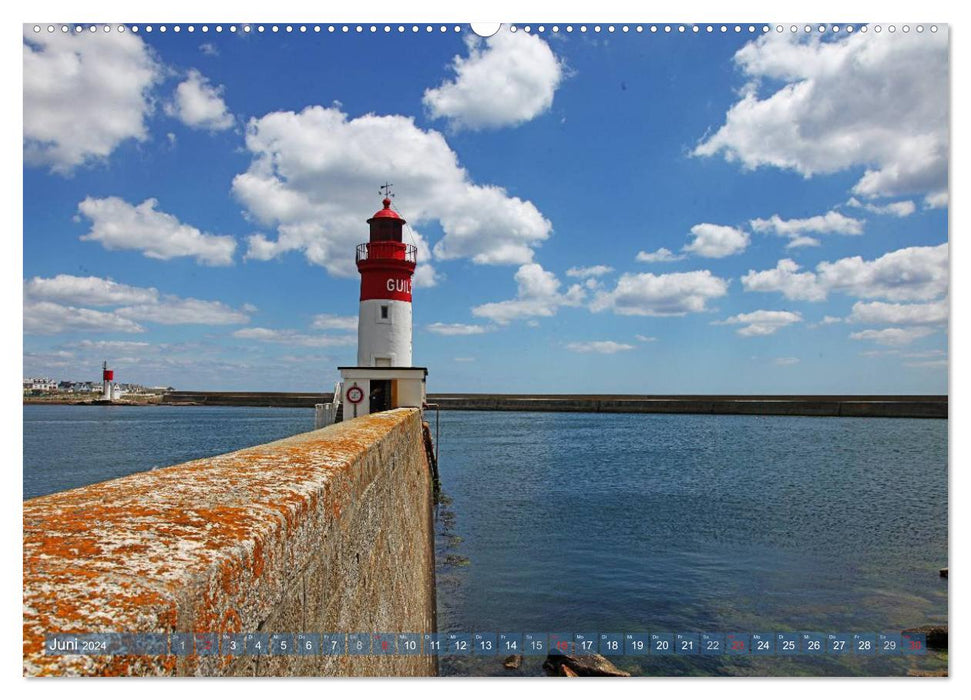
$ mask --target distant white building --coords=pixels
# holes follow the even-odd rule
[[[58,383],[56,380],[49,378],[25,378],[23,381],[23,391],[36,391],[51,392],[56,391],[58,387]]]

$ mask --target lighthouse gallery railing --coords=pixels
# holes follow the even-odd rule
[[[356,249],[356,262],[371,259],[380,259],[401,260],[413,263],[417,263],[417,250],[415,245],[392,241],[379,241],[359,244]]]

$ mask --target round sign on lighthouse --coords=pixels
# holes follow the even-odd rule
[[[414,245],[402,241],[403,226],[407,222],[391,209],[391,199],[385,196],[382,208],[366,221],[370,227],[369,241],[357,247],[356,261],[361,277],[358,340],[358,367],[410,367],[412,362],[412,279],[415,271],[417,251]]]
[[[348,388],[346,392],[346,397],[348,401],[354,404],[360,403],[364,398],[364,391],[358,386],[353,386]]]

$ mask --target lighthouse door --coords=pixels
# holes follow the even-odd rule
[[[370,385],[371,390],[370,397],[370,412],[374,413],[391,409],[391,380],[371,380]]]

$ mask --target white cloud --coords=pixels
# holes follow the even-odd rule
[[[831,325],[836,323],[840,323],[844,320],[839,317],[829,315],[825,315],[818,325]]]
[[[651,253],[643,251],[638,252],[636,256],[636,261],[645,263],[664,262],[672,262],[685,259],[686,255],[675,254],[667,248],[662,247]]]
[[[934,360],[911,362],[904,362],[904,366],[916,368],[945,368],[948,366],[948,362],[945,358],[940,360]]]
[[[744,46],[735,55],[735,62],[749,81],[739,101],[729,109],[724,125],[695,148],[695,155],[708,156],[720,153],[750,169],[765,165],[794,170],[806,177],[860,168],[866,169],[853,191],[865,197],[896,196],[911,193],[932,194],[947,190],[949,71],[947,27],[935,34],[903,34],[880,36],[858,33],[834,40],[813,34],[771,32]],[[765,85],[772,84],[773,93],[759,97]]]
[[[64,305],[46,301],[25,300],[23,310],[23,334],[47,335],[67,332],[138,333],[144,330],[140,325],[115,313]]]
[[[115,306],[125,304],[135,304],[152,303],[157,301],[159,295],[157,289],[134,287],[98,277],[80,277],[64,274],[60,274],[52,278],[34,277],[24,283],[24,295],[32,299],[92,306]]]
[[[744,232],[732,227],[706,223],[700,223],[691,228],[692,241],[683,247],[683,251],[707,258],[721,258],[740,253],[748,246],[750,236]]]
[[[938,349],[931,349],[933,350],[918,351],[905,353],[901,356],[908,358],[939,358],[946,357],[946,351]]]
[[[75,366],[77,362],[73,353],[65,351],[39,352],[30,352],[24,351],[23,359],[24,376],[48,376],[61,370]]]
[[[773,364],[777,366],[791,366],[799,363],[801,359],[794,357],[777,357],[772,360]]]
[[[85,351],[108,352],[137,352],[139,353],[147,351],[152,347],[150,343],[135,341],[107,341],[103,340],[95,341],[84,339],[76,343],[76,347]]]
[[[129,32],[91,33],[33,32],[31,26],[25,26],[23,52],[23,118],[24,159],[27,164],[49,166],[53,172],[68,175],[78,166],[105,159],[122,143],[129,139],[142,141],[149,137],[144,118],[151,112],[150,90],[161,78],[162,70],[141,38]]]
[[[570,277],[581,278],[599,277],[613,272],[614,268],[604,265],[596,265],[587,267],[572,267],[567,270],[566,275]]]
[[[186,80],[177,85],[172,103],[167,104],[165,108],[166,113],[192,128],[213,131],[225,130],[233,127],[235,119],[229,111],[222,97],[224,90],[222,86],[212,86],[207,79],[197,70],[191,69]]]
[[[942,208],[948,206],[949,196],[948,191],[942,191],[927,195],[924,200],[925,204],[925,208],[931,209],[938,208]]]
[[[883,298],[892,301],[928,300],[947,293],[949,276],[948,243],[932,247],[910,247],[888,253],[872,261],[865,261],[859,256],[840,259],[833,263],[823,262],[816,266],[820,281],[828,289],[864,298]]]
[[[846,216],[836,211],[831,210],[825,214],[801,219],[794,219],[784,220],[776,213],[768,219],[757,218],[749,221],[753,231],[790,238],[789,248],[809,246],[819,246],[819,241],[806,234],[826,234],[859,235],[863,234],[863,221]]]
[[[428,288],[436,286],[439,282],[445,279],[445,275],[436,271],[434,267],[430,264],[423,263],[419,263],[416,268],[412,281],[415,288]],[[424,242],[421,244],[424,246]]]
[[[424,92],[423,101],[432,118],[446,118],[451,128],[477,130],[521,124],[549,110],[556,90],[563,78],[563,67],[546,42],[536,35],[519,32],[513,33],[505,29],[484,40],[471,34],[467,38],[468,57],[455,56],[451,65],[456,77]]]
[[[197,324],[220,325],[246,323],[256,308],[248,304],[237,310],[219,301],[210,301],[160,294],[156,288],[135,287],[96,277],[79,277],[61,274],[51,278],[35,277],[24,283],[25,313],[26,326],[29,306],[38,323],[32,322],[31,328],[39,328],[42,321],[65,330],[90,330],[104,323],[104,330],[121,330],[127,332],[137,332],[143,330],[133,321],[145,321],[163,324]],[[63,305],[66,304],[84,304],[94,306],[113,306],[120,307],[109,313]]]
[[[357,330],[358,326],[358,316],[341,316],[329,314],[316,314],[313,319],[310,328],[317,330]]]
[[[639,334],[636,334],[635,337],[638,341],[643,342],[653,342],[657,340],[657,338],[652,336],[647,336]]]
[[[830,292],[839,292],[860,298],[880,298],[892,301],[918,301],[931,299],[945,295],[948,287],[948,243],[937,246],[905,248],[888,253],[872,261],[865,261],[859,256],[840,259],[835,262],[820,262],[814,271],[799,272],[800,266],[791,259],[780,260],[774,269],[756,272],[752,270],[741,278],[745,291],[781,292],[786,298],[813,301],[823,301]]]
[[[525,264],[533,259],[533,248],[549,237],[552,227],[532,203],[510,196],[501,187],[474,184],[440,133],[418,129],[411,117],[367,115],[352,119],[338,109],[312,106],[299,113],[275,112],[249,122],[245,143],[254,157],[249,169],[233,179],[233,192],[257,223],[277,228],[275,241],[261,234],[249,237],[248,258],[266,260],[290,251],[302,251],[311,263],[323,266],[334,276],[355,276],[354,250],[368,233],[364,222],[377,208],[376,184],[389,178],[398,184],[396,201],[409,224],[404,237],[418,246],[419,268],[414,282],[428,284],[434,281],[430,248],[414,227],[437,219],[445,235],[433,248],[438,259],[468,258],[479,264]]]
[[[657,275],[647,273],[622,275],[613,291],[598,292],[591,305],[591,310],[597,312],[607,309],[622,315],[663,316],[682,316],[688,313],[707,311],[707,301],[726,295],[728,287],[728,281],[713,275],[707,270]]]
[[[946,324],[949,316],[948,304],[947,299],[923,304],[896,304],[881,302],[858,302],[853,305],[851,315],[847,320],[850,322],[871,325],[931,325]]]
[[[752,270],[740,277],[745,291],[771,292],[781,292],[787,299],[814,301],[820,301],[826,298],[827,292],[819,282],[815,273],[811,272],[799,272],[800,267],[794,260],[786,259],[778,261],[776,268],[757,272]]]
[[[293,330],[285,329],[280,330],[255,327],[236,330],[232,336],[242,339],[255,340],[286,345],[305,347],[346,347],[356,345],[357,341],[356,336],[310,335]]]
[[[247,303],[239,310],[231,308],[222,302],[178,297],[170,294],[162,295],[153,287],[135,287],[99,277],[76,277],[72,275],[58,275],[54,277],[34,277],[24,283],[24,302],[56,302],[94,306],[118,306],[110,315],[117,321],[105,320],[105,316],[96,316],[97,312],[87,309],[74,309],[91,313],[83,314],[85,318],[96,319],[113,324],[119,328],[131,328],[136,325],[130,321],[149,321],[165,324],[186,324],[191,323],[219,325],[249,322],[249,314],[257,308]]]
[[[119,308],[116,312],[121,317],[136,320],[153,322],[166,325],[196,324],[211,325],[227,325],[247,323],[250,317],[243,311],[234,309],[219,301],[208,301],[190,298],[182,298],[168,296],[153,304],[138,305]]]
[[[818,247],[820,244],[819,240],[809,236],[796,236],[790,240],[786,247],[788,249],[803,247]]]
[[[883,357],[895,355],[901,355],[900,350],[870,350],[866,351],[863,351],[857,354],[863,357],[873,358],[878,357]]]
[[[200,45],[199,48],[201,52],[205,55],[213,57],[221,55],[218,49],[214,44],[206,42]]]
[[[478,264],[522,264],[533,260],[533,247],[547,239],[552,226],[530,202],[525,202],[516,197],[509,197],[503,189],[495,186],[478,186],[465,182],[442,182],[433,186],[443,188],[454,187],[455,202],[436,202],[437,215],[446,235],[434,245],[435,257],[442,260],[467,258]]]
[[[714,323],[716,325],[743,325],[735,332],[739,335],[747,337],[772,335],[777,331],[790,325],[802,321],[802,317],[799,313],[786,311],[759,310],[754,312],[738,314]]]
[[[882,205],[878,205],[873,203],[863,202],[852,196],[847,202],[848,206],[864,209],[873,213],[884,215],[891,215],[901,218],[906,217],[912,214],[916,211],[916,206],[914,202],[910,200],[904,200],[892,202]]]
[[[633,345],[607,340],[606,341],[570,342],[565,347],[572,352],[584,353],[614,354],[618,352],[634,349]]]
[[[935,332],[934,328],[918,327],[908,328],[888,328],[880,330],[866,330],[850,334],[850,339],[872,341],[880,345],[893,346],[900,346],[909,344],[918,339],[929,335]]]
[[[538,263],[530,263],[520,267],[515,276],[518,287],[517,299],[483,304],[472,309],[473,315],[487,318],[501,325],[505,325],[514,320],[535,317],[552,317],[560,306],[576,306],[582,303],[585,293],[580,285],[573,285],[565,292],[560,291],[560,282],[553,273],[546,271]]]
[[[488,332],[488,328],[484,326],[472,324],[450,323],[452,324],[437,322],[426,326],[427,330],[435,334],[447,336],[476,335]]]
[[[220,236],[204,233],[192,226],[182,223],[174,216],[156,209],[158,202],[153,197],[135,206],[115,196],[99,199],[88,197],[79,203],[79,211],[92,222],[91,231],[80,239],[98,241],[108,250],[141,250],[146,257],[163,260],[187,256],[195,257],[198,262],[210,265],[232,265],[236,242],[232,236]]]

